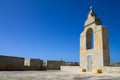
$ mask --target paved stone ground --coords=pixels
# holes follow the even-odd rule
[[[96,74],[86,73],[71,72],[56,71],[0,71],[0,80],[120,80],[120,75],[116,75],[102,74],[98,74],[94,75]]]

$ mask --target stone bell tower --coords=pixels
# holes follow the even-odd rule
[[[85,22],[84,27],[84,31],[81,33],[80,38],[80,65],[81,69],[85,69],[83,70],[88,71],[90,72],[96,70],[101,70],[101,72],[104,66],[108,66],[110,64],[109,49],[108,36],[108,32],[107,28],[102,26],[101,24],[102,24],[100,19],[98,18],[94,12],[94,10],[92,6],[90,9],[90,12],[89,12],[87,20]]]

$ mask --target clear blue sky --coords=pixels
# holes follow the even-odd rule
[[[111,61],[120,61],[120,9],[120,0],[0,0],[0,55],[17,56],[21,57],[25,57],[26,59],[33,58],[39,58],[45,60],[58,60],[62,59],[66,61],[79,61],[79,37],[84,28],[84,21],[86,20],[90,5],[93,5],[97,14],[99,18],[101,18],[103,25],[108,27],[109,31],[109,35],[110,51]]]

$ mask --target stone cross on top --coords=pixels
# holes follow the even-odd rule
[[[91,12],[95,9],[94,8],[93,6],[90,6],[90,10]]]
[[[96,14],[94,12],[94,7],[92,6],[90,6],[90,13],[92,16],[96,16]]]

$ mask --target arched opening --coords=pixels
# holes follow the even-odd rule
[[[86,49],[93,49],[94,47],[94,37],[93,30],[94,29],[90,28],[87,30],[86,37]]]

